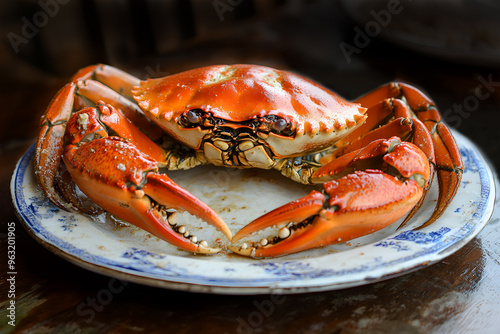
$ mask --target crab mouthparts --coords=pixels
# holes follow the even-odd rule
[[[254,167],[267,169],[272,168],[274,161],[272,151],[265,142],[256,136],[254,132],[250,129],[220,128],[204,140],[203,148],[206,158],[214,165],[230,167]]]

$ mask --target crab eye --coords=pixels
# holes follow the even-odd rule
[[[189,110],[185,115],[187,119],[188,122],[191,123],[196,124],[194,123],[199,123],[201,119],[201,116],[194,111],[193,110]]]
[[[287,128],[288,124],[286,120],[282,119],[277,119],[273,124],[273,129],[278,132],[280,132]]]

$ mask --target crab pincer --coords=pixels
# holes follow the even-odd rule
[[[158,173],[158,166],[156,161],[140,151],[134,145],[119,137],[107,137],[93,140],[78,147],[74,145],[68,145],[63,158],[69,172],[81,191],[87,195],[91,200],[113,215],[147,231],[160,238],[176,246],[188,251],[208,254],[220,251],[219,247],[209,247],[206,241],[200,241],[182,226],[178,226],[176,222],[176,211],[186,211],[196,216],[217,228],[230,240],[231,232],[221,218],[207,205],[171,180],[167,175]]]
[[[308,195],[284,205],[264,215],[248,224],[233,237],[230,250],[241,255],[256,257],[273,257],[325,246],[354,239],[385,228],[401,218],[411,210],[421,198],[429,176],[427,158],[412,144],[398,141],[394,138],[377,141],[365,148],[351,153],[343,159],[339,159],[319,170],[316,176],[323,179],[328,175],[339,179],[324,182],[322,191],[313,191]],[[252,242],[236,245],[237,242],[253,233],[272,226],[280,227],[278,235],[270,238],[264,238],[258,242]],[[383,158],[385,172],[379,169],[356,170],[341,177],[341,172],[371,162],[378,157]]]

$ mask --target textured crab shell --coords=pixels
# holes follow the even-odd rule
[[[134,97],[143,111],[162,128],[182,142],[184,135],[173,127],[185,111],[193,109],[201,109],[219,118],[236,123],[268,115],[276,115],[290,122],[296,129],[294,139],[273,135],[269,136],[268,143],[274,151],[283,156],[310,151],[337,141],[364,121],[366,109],[357,104],[347,101],[320,85],[293,73],[255,65],[217,65],[190,70],[162,78],[145,80],[133,90]],[[191,142],[186,144],[194,146]]]

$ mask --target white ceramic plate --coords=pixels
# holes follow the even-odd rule
[[[32,163],[34,147],[30,148],[17,164],[11,183],[11,188],[14,205],[21,221],[34,238],[54,253],[80,266],[102,274],[147,285],[189,291],[231,294],[292,293],[338,289],[366,284],[401,275],[434,263],[457,251],[481,231],[492,214],[495,195],[494,179],[491,171],[473,143],[457,132],[456,137],[464,159],[465,170],[460,188],[457,195],[445,213],[438,221],[424,229],[416,230],[432,212],[438,194],[435,186],[421,210],[406,227],[397,230],[398,223],[374,234],[341,244],[272,259],[258,260],[240,257],[228,251],[212,256],[194,255],[178,249],[135,227],[115,222],[104,216],[93,218],[59,210],[44,197],[34,179]],[[172,178],[214,208],[228,224],[233,234],[252,219],[278,206],[307,194],[311,188],[293,183],[273,171],[223,169],[214,167],[198,167],[189,171],[168,173]],[[197,236],[210,242],[219,238],[222,244],[227,243],[221,234],[199,222],[192,216],[183,213],[182,217]]]

